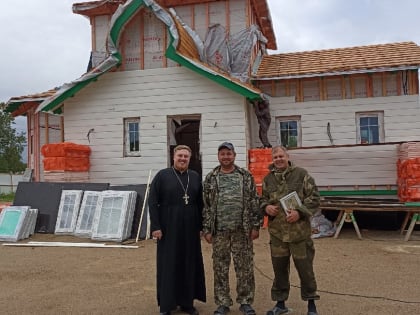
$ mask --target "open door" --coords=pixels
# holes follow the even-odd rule
[[[200,149],[200,129],[201,115],[181,115],[177,116],[168,116],[168,156],[169,158],[168,165],[171,166],[173,165],[173,150],[176,145],[187,145],[192,149],[192,154],[189,168],[198,172],[201,177],[202,173],[202,169]]]

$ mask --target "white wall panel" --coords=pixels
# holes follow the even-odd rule
[[[161,168],[167,167],[167,116],[172,115],[201,114],[201,145],[203,169],[204,175],[217,164],[217,148],[220,143],[226,140],[232,141],[236,147],[238,165],[246,166],[247,149],[245,140],[246,136],[244,105],[243,97],[185,68],[178,67],[174,68],[154,69],[141,71],[119,72],[106,74],[71,98],[65,103],[65,140],[83,144],[89,144],[92,150],[90,176],[91,182],[101,182],[105,180],[113,184],[133,184],[146,183],[149,170],[154,170],[153,175]],[[123,117],[140,117],[141,157],[123,157]],[[94,132],[90,134],[90,144],[86,136],[89,128],[94,128]]]

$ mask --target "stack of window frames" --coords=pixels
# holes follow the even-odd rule
[[[130,237],[134,214],[137,195],[137,191],[115,191],[109,190],[107,191],[103,191],[99,197],[93,222],[92,235],[91,239],[95,240],[122,241]]]
[[[94,240],[122,241],[130,237],[135,209],[137,195],[137,191],[114,191],[110,190],[99,192],[94,191],[70,190],[63,190],[62,193],[56,223],[55,234],[64,234],[90,238]]]
[[[32,209],[28,206],[11,206],[4,208],[0,214],[0,241],[10,241],[15,242],[19,240],[27,238],[34,233],[35,227],[38,211],[37,209]]]

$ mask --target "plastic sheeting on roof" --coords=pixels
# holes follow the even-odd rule
[[[179,41],[179,35],[174,21],[170,14],[161,7],[153,0],[129,0],[124,5],[120,5],[116,11],[112,16],[110,25],[110,31],[108,37],[108,48],[109,54],[103,62],[71,83],[67,83],[61,86],[55,95],[46,99],[37,107],[36,112],[56,112],[64,100],[70,97],[103,74],[109,71],[121,63],[122,58],[118,50],[117,44],[124,27],[141,7],[146,6],[167,26],[172,40],[166,52],[167,56],[173,60],[201,74],[205,75],[212,80],[250,99],[261,99],[261,91],[249,85],[244,85],[234,81],[231,77],[210,69],[210,68],[178,53],[176,49]]]

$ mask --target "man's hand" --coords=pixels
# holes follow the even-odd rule
[[[161,230],[156,230],[152,232],[152,237],[159,240],[161,239],[163,235]]]
[[[296,222],[300,219],[300,215],[298,211],[293,209],[288,209],[287,212],[286,220],[288,223],[292,223]]]
[[[259,236],[259,230],[252,229],[250,235],[251,240],[254,240],[258,238]]]
[[[274,217],[278,215],[280,208],[279,210],[279,206],[271,205],[267,205],[265,209],[266,214],[270,216]]]
[[[212,235],[209,233],[208,233],[204,235],[204,239],[208,242],[207,243],[211,244],[212,242]]]

